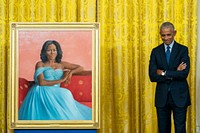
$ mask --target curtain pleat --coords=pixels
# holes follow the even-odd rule
[[[7,104],[6,102],[7,96],[6,79],[7,80],[6,74],[7,68],[6,70],[7,64],[7,56],[6,56],[8,53],[9,52],[7,48],[8,48],[9,44],[7,44],[8,40],[8,36],[9,32],[6,27],[10,26],[9,25],[7,19],[7,11],[8,11],[6,7],[7,7],[7,2],[3,0],[0,0],[0,35],[0,56],[1,54],[0,59],[0,119],[1,117],[0,124],[0,132],[5,133],[7,129],[7,112],[6,108]]]
[[[61,22],[66,22],[64,21],[68,20],[68,22],[76,22],[78,21],[77,17],[78,19],[78,12],[77,14],[78,10],[78,5],[77,0],[61,0],[60,7],[60,18]]]
[[[195,133],[196,117],[196,90],[195,86],[196,80],[196,61],[197,39],[197,0],[163,0],[159,1],[155,0],[81,0],[0,0],[0,55],[0,115],[1,119],[0,124],[0,133],[9,133],[14,132],[7,125],[10,117],[5,110],[8,103],[6,98],[10,95],[6,85],[9,78],[8,72],[10,56],[10,22],[96,22],[100,22],[100,80],[100,96],[101,100],[100,117],[100,122],[101,126],[97,133],[157,133],[157,127],[156,110],[154,105],[155,83],[151,83],[148,76],[148,67],[151,50],[162,42],[159,33],[159,27],[163,21],[170,21],[174,24],[177,31],[176,41],[188,46],[191,62],[191,67],[188,79],[192,104],[188,109],[187,120],[187,133]]]
[[[197,38],[194,30],[197,26],[196,2],[188,0],[181,1],[179,0],[164,0],[160,1],[152,0],[135,0],[133,1],[113,0],[109,2],[106,0],[102,0],[99,4],[99,20],[101,24],[101,69],[104,73],[101,74],[102,87],[101,88],[101,97],[107,97],[102,100],[101,112],[104,112],[101,120],[103,128],[99,130],[107,133],[115,132],[124,133],[157,133],[157,127],[156,110],[154,105],[155,83],[151,83],[148,76],[148,67],[150,54],[152,49],[162,43],[159,33],[159,26],[165,21],[171,21],[175,25],[177,32],[176,41],[177,41],[189,47],[191,62],[191,68],[188,80],[190,85],[190,89],[192,104],[188,109],[187,120],[187,132],[192,133],[196,132],[195,129],[195,103],[196,105],[195,96],[195,78],[196,42]],[[174,132],[174,126],[172,126],[172,132]],[[106,101],[110,101],[107,104]]]

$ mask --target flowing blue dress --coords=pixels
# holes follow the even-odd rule
[[[54,69],[50,67],[41,67],[36,70],[34,76],[35,84],[31,87],[24,100],[21,106],[20,107],[18,114],[19,114],[19,120],[91,120],[92,118],[92,109],[82,104],[81,104],[74,99],[72,94],[68,89],[60,87],[60,83],[53,86],[39,86],[38,83],[37,76],[43,73],[44,75],[45,80],[56,80],[61,78],[63,74],[63,70],[61,69]]]

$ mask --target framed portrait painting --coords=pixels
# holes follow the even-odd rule
[[[9,93],[9,118],[10,116],[9,125],[11,129],[45,129],[49,128],[56,129],[98,129],[100,125],[100,114],[99,81],[99,61],[100,54],[99,43],[99,23],[56,23],[45,23],[35,22],[31,23],[13,22],[10,28],[11,37],[10,44],[10,56],[9,83],[8,87]]]

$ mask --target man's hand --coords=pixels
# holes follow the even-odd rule
[[[162,75],[163,71],[164,70],[157,69],[156,73],[159,75]]]
[[[185,65],[187,64],[183,62],[180,64],[179,65],[177,68],[177,71],[181,71],[185,69],[187,65]]]

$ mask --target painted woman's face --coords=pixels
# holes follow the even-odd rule
[[[52,45],[49,45],[46,52],[46,57],[47,55],[48,60],[55,60],[55,59],[57,55],[57,50],[55,45],[54,44],[50,44]]]

